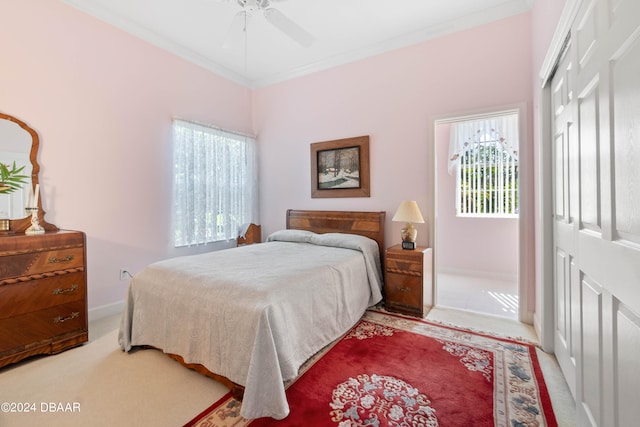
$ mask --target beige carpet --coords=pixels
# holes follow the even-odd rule
[[[119,316],[107,318],[90,325],[90,342],[82,346],[57,355],[39,358],[0,370],[0,402],[35,402],[37,413],[0,413],[0,427],[47,425],[52,426],[181,426],[227,392],[226,388],[216,382],[186,369],[157,350],[147,350],[126,354],[119,349],[117,342],[117,331]],[[80,413],[44,413],[40,411],[42,402],[80,403]]]
[[[216,382],[186,369],[157,350],[145,350],[127,354],[120,351],[117,344],[117,329],[120,316],[113,316],[90,323],[90,343],[54,356],[39,357],[0,369],[0,403],[9,402],[35,404],[36,413],[12,413],[0,412],[0,427],[23,427],[45,425],[49,427],[100,426],[182,426],[228,391]],[[512,336],[518,336],[535,341],[535,335],[530,327],[512,321],[447,309],[433,309],[427,319],[466,326]],[[558,420],[559,426],[575,426],[575,406],[553,356],[538,352]],[[48,409],[51,402],[72,408],[75,403],[79,404],[80,412],[42,412],[42,404]]]

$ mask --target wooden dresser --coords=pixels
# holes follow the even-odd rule
[[[37,235],[14,234],[0,237],[0,367],[36,354],[54,354],[88,341],[86,282],[86,254],[84,233],[73,231],[55,231]]]
[[[420,247],[410,250],[402,249],[401,245],[396,245],[386,250],[384,279],[385,297],[385,307],[390,311],[421,317],[425,316],[433,305],[432,290],[432,256],[430,248]]]

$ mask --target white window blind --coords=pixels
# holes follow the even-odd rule
[[[458,216],[517,216],[519,203],[518,180],[518,166],[519,134],[517,113],[477,120],[459,122],[452,125],[449,155],[449,172],[456,174],[456,208]]]
[[[194,245],[236,238],[241,228],[248,223],[259,223],[258,214],[256,139],[199,124],[175,119],[173,125],[174,149],[174,243],[175,247]]]

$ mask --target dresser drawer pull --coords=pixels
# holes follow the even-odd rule
[[[48,259],[48,262],[51,263],[64,263],[72,261],[74,258],[74,256],[72,255],[67,255],[66,257],[62,258],[52,257]]]
[[[401,292],[411,292],[412,289],[409,287],[401,287],[397,286],[396,289]]]
[[[57,324],[58,323],[62,323],[66,321],[78,318],[80,315],[80,313],[78,312],[72,312],[71,316],[63,317],[60,316],[53,318],[53,323]]]
[[[70,293],[74,292],[79,289],[79,286],[75,284],[69,288],[65,289],[57,288],[54,290],[53,291],[53,295],[58,295]]]

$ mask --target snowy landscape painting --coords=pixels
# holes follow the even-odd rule
[[[359,174],[360,164],[360,152],[359,147],[351,147],[347,148],[322,151],[318,153],[318,185],[320,189],[343,188],[360,188],[360,182]]]
[[[311,145],[312,189],[312,197],[369,197],[369,136],[314,143]]]

